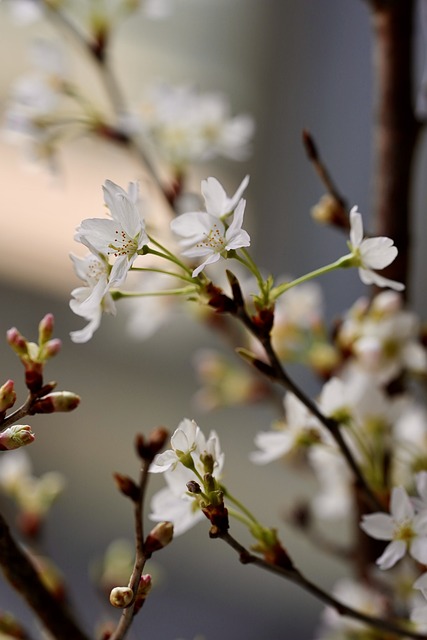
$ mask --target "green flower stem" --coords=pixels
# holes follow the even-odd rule
[[[280,297],[284,293],[291,288],[298,285],[340,268],[348,268],[356,265],[354,254],[347,254],[336,261],[325,266],[312,271],[290,282],[284,283],[276,287],[271,291],[270,298],[273,301]]]
[[[263,528],[255,517],[239,500],[229,493],[227,489],[223,486],[220,487],[223,493],[225,498],[226,498],[236,506],[246,517],[251,523],[251,528],[254,524],[257,526]]]
[[[227,507],[228,514],[232,517],[239,521],[243,524],[251,531],[252,531],[254,525],[252,521],[245,516],[245,515],[231,507]]]
[[[185,264],[178,259],[175,255],[153,238],[148,235],[149,240],[160,250],[160,252],[150,248],[146,244],[144,247],[144,254],[150,254],[159,256],[172,262],[181,268],[191,277],[192,270]]]
[[[181,280],[194,284],[194,280],[191,276],[187,276],[174,272],[166,270],[156,268],[138,267],[131,267],[130,271],[149,272],[162,274],[174,277]]]
[[[234,258],[242,264],[253,274],[257,281],[265,303],[268,303],[268,293],[266,289],[264,280],[256,264],[252,258],[249,253],[245,248],[241,248],[239,253],[235,252]]]

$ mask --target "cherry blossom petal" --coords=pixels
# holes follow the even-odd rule
[[[377,559],[376,564],[383,570],[389,569],[395,565],[405,555],[407,546],[405,542],[401,540],[395,540],[390,543],[386,548],[381,556]]]
[[[381,513],[375,513],[373,514],[364,515],[360,527],[370,536],[379,540],[389,540],[393,538],[394,524],[393,519],[389,514]]]

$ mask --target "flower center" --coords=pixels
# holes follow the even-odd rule
[[[87,268],[86,275],[88,281],[92,281],[98,282],[101,277],[107,273],[107,269],[105,264],[103,264],[100,260],[94,259],[87,264]]]
[[[415,535],[412,525],[412,521],[410,519],[406,519],[396,524],[394,531],[393,538],[395,540],[401,540],[406,543],[408,543],[413,539]]]
[[[108,245],[111,251],[107,252],[115,257],[123,256],[124,255],[128,257],[134,255],[138,248],[137,238],[130,238],[124,230],[115,230],[115,238],[113,242]]]
[[[219,253],[223,251],[225,247],[225,240],[217,224],[214,224],[209,233],[205,234],[205,238],[201,242],[197,243],[196,247],[202,248],[206,248],[211,250],[216,253]]]

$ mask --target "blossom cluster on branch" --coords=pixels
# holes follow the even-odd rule
[[[250,154],[254,123],[248,114],[232,115],[228,100],[219,93],[198,91],[194,86],[158,83],[141,91],[141,105],[130,105],[110,65],[110,42],[124,18],[132,17],[164,18],[172,14],[180,0],[90,0],[74,3],[67,0],[8,0],[7,4],[21,23],[46,18],[89,57],[100,77],[110,109],[98,105],[87,88],[69,75],[65,55],[50,43],[38,41],[32,50],[33,73],[15,82],[4,118],[4,131],[25,140],[32,156],[57,170],[60,147],[72,137],[90,135],[118,145],[137,158],[158,194],[170,222],[168,229],[158,226],[146,183],[130,182],[126,188],[107,178],[101,188],[107,215],[83,219],[74,236],[87,255],[70,255],[80,285],[71,292],[70,308],[86,325],[71,332],[73,343],[85,343],[93,337],[105,314],[115,315],[121,300],[130,300],[135,306],[132,319],[133,333],[147,337],[178,309],[198,308],[200,321],[224,335],[241,358],[236,365],[214,350],[198,352],[194,361],[201,383],[196,406],[208,410],[219,406],[268,402],[277,410],[277,419],[256,435],[250,458],[262,478],[262,466],[280,459],[308,470],[316,478],[316,491],[289,514],[287,521],[322,550],[348,562],[349,576],[329,592],[301,571],[278,530],[260,522],[252,507],[234,495],[224,471],[226,454],[214,429],[207,436],[193,418],[181,418],[165,451],[169,431],[161,427],[135,437],[134,448],[138,463],[138,477],[115,471],[114,484],[133,510],[134,542],[131,552],[120,544],[112,544],[98,570],[98,589],[121,616],[103,625],[97,637],[107,640],[124,639],[150,593],[155,576],[144,572],[149,559],[196,523],[209,521],[209,537],[227,543],[243,564],[252,564],[304,589],[326,605],[316,640],[389,640],[427,637],[427,411],[421,399],[427,373],[426,339],[420,321],[404,302],[406,272],[398,279],[387,277],[399,256],[398,245],[402,238],[366,234],[358,207],[349,207],[335,186],[308,131],[302,134],[307,153],[328,192],[314,209],[313,217],[348,232],[347,247],[337,259],[295,278],[271,274],[255,259],[244,217],[249,176],[245,176],[232,195],[210,174],[201,183],[200,195],[188,192],[191,167],[220,156],[242,161]],[[0,490],[17,504],[19,534],[25,537],[26,547],[17,542],[0,513],[0,564],[7,579],[26,600],[49,635],[60,640],[88,640],[85,633],[68,608],[65,579],[48,560],[29,549],[41,537],[44,521],[65,484],[61,474],[52,472],[35,477],[23,447],[35,441],[31,426],[19,422],[28,415],[70,411],[78,406],[80,397],[44,380],[45,364],[60,351],[60,341],[53,337],[53,317],[49,313],[40,321],[38,343],[30,342],[14,327],[7,332],[7,340],[24,366],[27,400],[16,410],[15,382],[7,379],[0,388]],[[356,268],[363,284],[373,287],[372,295],[357,300],[331,331],[324,318],[322,293],[317,280],[337,270]],[[298,363],[317,375],[319,392],[313,396],[293,380],[288,365]],[[352,535],[346,547],[323,535],[319,523],[349,521]],[[166,485],[152,496],[148,517],[155,523],[148,535],[144,530],[146,491],[151,474],[162,474]],[[0,632],[6,639],[31,637],[16,619],[0,612]],[[233,520],[246,527],[252,543],[246,547],[234,535]],[[402,4],[371,1],[372,14],[392,12]]]

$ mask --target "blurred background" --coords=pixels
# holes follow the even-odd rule
[[[73,603],[90,631],[94,620],[110,613],[93,592],[87,567],[116,537],[132,539],[131,506],[116,492],[111,473],[137,474],[138,463],[133,453],[134,434],[161,424],[173,430],[184,416],[194,418],[206,432],[216,428],[226,455],[225,482],[267,525],[277,526],[296,564],[313,580],[329,588],[337,576],[347,574],[346,566],[322,557],[283,523],[283,513],[296,496],[309,495],[310,482],[279,463],[256,468],[247,461],[256,431],[269,428],[272,412],[266,407],[219,410],[204,416],[192,402],[197,386],[192,365],[193,347],[217,344],[217,340],[195,322],[179,317],[146,342],[136,342],[126,333],[126,314],[119,305],[118,318],[105,317],[90,344],[73,345],[67,334],[83,325],[68,307],[69,293],[78,284],[68,254],[74,250],[73,231],[83,218],[103,216],[102,185],[106,177],[122,185],[140,177],[141,169],[121,148],[84,138],[62,147],[60,176],[54,178],[24,162],[22,150],[0,140],[1,231],[0,272],[1,301],[0,334],[15,325],[29,338],[35,339],[39,320],[47,311],[56,314],[56,336],[63,339],[63,353],[49,365],[46,378],[59,380],[59,387],[80,393],[83,402],[75,413],[30,420],[38,436],[30,451],[36,473],[60,469],[67,477],[67,490],[53,509],[47,525],[46,548],[70,580]],[[195,82],[202,90],[218,90],[229,94],[234,113],[249,112],[257,120],[253,154],[248,162],[216,161],[198,168],[191,179],[196,189],[201,179],[214,174],[232,194],[246,172],[252,177],[246,193],[253,254],[268,272],[297,276],[345,254],[345,238],[334,230],[318,228],[310,217],[310,210],[324,192],[301,146],[301,129],[311,130],[342,193],[359,208],[368,224],[371,195],[371,172],[373,79],[369,11],[361,0],[174,0],[174,15],[159,22],[136,16],[121,25],[114,42],[113,61],[120,83],[134,103],[146,83],[159,78],[173,82]],[[253,567],[241,566],[233,552],[219,541],[208,540],[208,524],[202,523],[157,555],[147,570],[155,575],[155,587],[130,637],[157,640],[203,638],[229,640],[312,640],[322,607],[310,595]],[[17,27],[4,2],[0,4],[0,106],[4,110],[12,81],[29,69],[28,45],[33,37],[59,38],[51,26],[43,22]],[[355,271],[327,275],[322,282],[330,320],[349,306],[364,291]],[[426,151],[421,144],[415,190],[415,237],[426,238]],[[414,257],[413,295],[415,308],[425,313],[425,257],[420,243]],[[13,378],[23,394],[21,365],[4,342],[1,351],[4,379]],[[0,584],[0,608],[23,612],[25,608],[9,589]],[[72,71],[84,82],[94,82],[81,56],[71,58]],[[419,76],[423,68],[424,42],[417,35]],[[155,477],[149,492],[162,487],[162,480]]]

